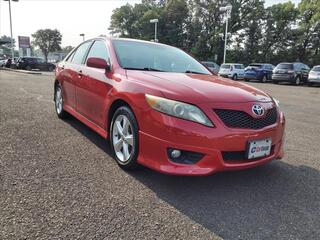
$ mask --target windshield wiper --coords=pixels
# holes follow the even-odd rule
[[[142,68],[127,67],[124,67],[124,69],[129,70],[137,70],[146,71],[150,71],[165,72],[162,70],[148,67]]]
[[[208,75],[208,74],[203,73],[189,70],[185,71],[185,73],[197,74]]]

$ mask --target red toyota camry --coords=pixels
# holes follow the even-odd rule
[[[70,114],[94,130],[104,138],[109,139],[115,160],[123,169],[131,169],[140,164],[164,173],[182,175],[206,175],[219,171],[243,169],[263,164],[275,159],[282,159],[283,153],[285,118],[278,106],[278,102],[267,94],[248,85],[214,76],[199,62],[183,51],[167,45],[130,39],[121,39],[98,38],[86,41],[73,50],[57,67],[54,88],[55,111],[60,119]]]

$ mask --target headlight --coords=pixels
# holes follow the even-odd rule
[[[209,127],[215,127],[212,123],[202,111],[197,107],[193,105],[180,102],[163,98],[145,94],[146,100],[150,107],[160,112],[179,118],[199,123]]]
[[[280,107],[280,105],[279,107],[280,101],[275,98],[272,98],[278,108]]]

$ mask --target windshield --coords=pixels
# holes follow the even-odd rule
[[[293,64],[279,64],[277,67],[277,69],[293,69]]]
[[[176,48],[165,45],[151,43],[117,39],[112,41],[113,43],[120,66],[125,69],[139,70],[158,71],[169,72],[188,73],[211,74],[208,70],[198,62],[190,56],[181,50]]]
[[[320,66],[316,66],[318,67],[314,67],[312,70],[312,71],[319,72],[320,72]]]
[[[230,65],[224,64],[220,66],[222,67],[220,68],[225,69],[229,69],[230,67]]]

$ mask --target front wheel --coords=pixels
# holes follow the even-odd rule
[[[232,78],[232,80],[233,80],[237,81],[238,79],[237,74],[234,74]]]
[[[266,83],[267,81],[267,77],[268,76],[264,75],[261,81],[262,83]]]
[[[138,153],[139,149],[138,132],[138,125],[135,117],[133,113],[129,107],[124,106],[117,109],[113,117],[111,124],[109,133],[110,137],[111,148],[116,161],[120,167],[126,170],[131,170],[137,167],[138,163],[137,162]]]
[[[300,85],[301,81],[299,76],[297,76],[295,81],[294,82],[295,85],[298,86]]]

